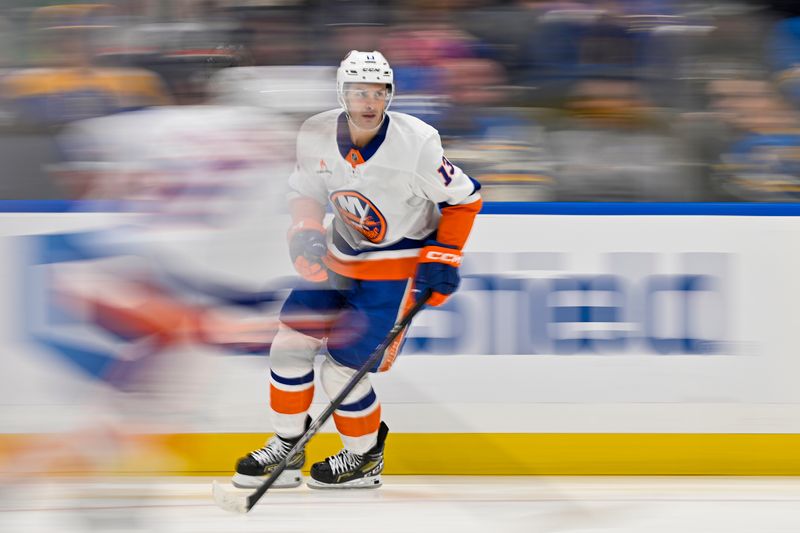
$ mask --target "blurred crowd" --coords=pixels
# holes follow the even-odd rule
[[[334,68],[349,49],[382,50],[394,68],[397,92],[391,108],[416,115],[440,129],[448,156],[484,185],[484,197],[490,201],[793,201],[800,196],[800,9],[791,1],[663,0],[377,0],[109,0],[104,3],[66,4],[43,0],[13,0],[0,9],[0,199],[112,198],[125,192],[97,181],[114,180],[116,169],[107,150],[91,150],[66,134],[83,122],[157,106],[251,106],[266,109],[294,126],[314,112],[335,106]],[[132,167],[139,153],[125,154],[126,169]],[[219,159],[230,163],[231,156],[219,148]],[[177,172],[174,161],[160,171]]]

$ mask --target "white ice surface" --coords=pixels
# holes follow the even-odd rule
[[[173,478],[53,479],[0,485],[0,531],[5,533],[28,532],[259,532],[427,532],[490,533],[513,532],[538,533],[795,533],[800,532],[800,478],[575,477],[563,478],[516,477],[449,477],[385,476],[383,487],[377,490],[315,491],[306,487],[269,491],[248,515],[232,515],[216,507],[211,499],[211,479],[196,477]]]

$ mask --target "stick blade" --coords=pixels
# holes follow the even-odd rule
[[[247,499],[236,494],[227,491],[215,481],[212,483],[212,493],[215,503],[221,508],[229,512],[239,514],[245,514],[250,510],[247,504]]]

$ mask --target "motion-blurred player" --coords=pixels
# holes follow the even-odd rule
[[[328,355],[320,367],[320,381],[329,398],[335,396],[385,337],[397,319],[413,304],[415,295],[431,288],[430,305],[441,305],[458,287],[462,250],[481,205],[480,185],[445,158],[437,130],[425,123],[404,113],[386,112],[394,93],[393,72],[381,53],[350,51],[337,70],[337,94],[341,107],[309,118],[300,130],[297,143],[297,164],[289,179],[292,222],[288,244],[295,267],[308,283],[292,291],[281,312],[281,325],[271,347],[270,403],[276,433],[264,447],[239,460],[232,483],[241,487],[256,487],[286,455],[306,429],[314,391],[314,359],[327,336],[338,333],[339,343],[327,346]],[[367,376],[358,384],[332,416],[345,447],[339,453],[312,465],[309,486],[317,488],[345,487],[372,488],[380,486],[387,426],[381,419],[381,406]],[[273,486],[299,486],[306,454],[298,452]],[[372,373],[390,369],[403,344],[403,335],[388,348]],[[328,335],[303,327],[309,316],[329,316]],[[330,206],[335,218],[327,230],[323,225],[326,204]]]

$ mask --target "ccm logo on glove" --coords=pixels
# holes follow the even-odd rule
[[[454,266],[460,266],[462,259],[461,253],[442,252],[437,250],[429,250],[425,255],[425,259],[429,259],[429,260],[453,265]]]
[[[428,289],[432,290],[432,294],[428,301],[428,305],[437,306],[443,304],[447,299],[458,287],[460,280],[458,269],[462,260],[461,252],[457,248],[433,241],[428,241],[427,245],[421,250],[414,281],[414,290],[420,295]]]

